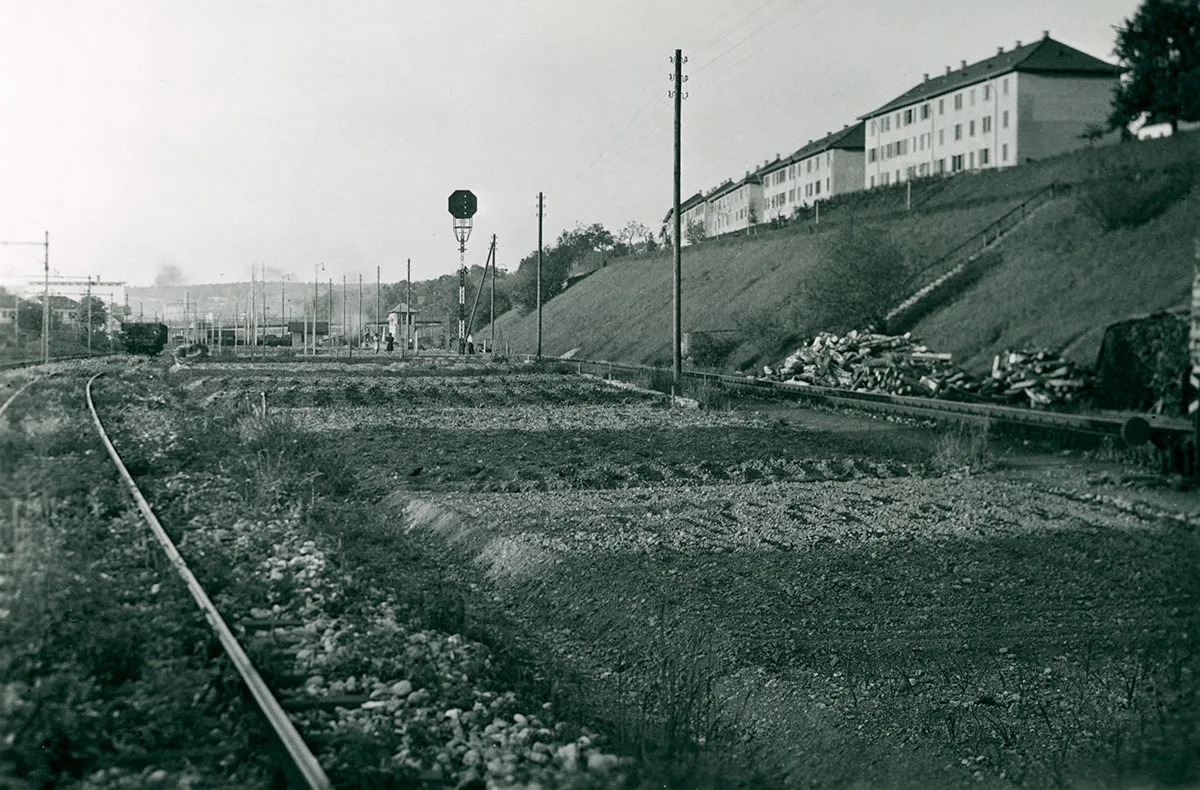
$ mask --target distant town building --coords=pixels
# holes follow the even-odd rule
[[[706,235],[710,237],[745,229],[762,221],[762,201],[763,189],[761,177],[756,173],[749,173],[742,180],[735,182],[731,181],[711,192],[707,198],[706,223]]]
[[[796,208],[810,206],[815,202],[836,195],[861,190],[863,186],[865,136],[863,123],[856,123],[815,141],[811,141],[788,157],[777,160],[758,171],[763,187],[763,212],[760,222],[790,216]]]
[[[1047,30],[1037,43],[1017,46],[1006,53],[1001,47],[995,56],[969,65],[964,60],[956,71],[947,66],[945,75],[926,79],[897,98],[860,117],[866,124],[864,187],[871,188],[927,176],[990,168],[1007,167],[1060,154],[1087,146],[1086,131],[1106,129],[1113,93],[1122,69],[1051,38]],[[1101,141],[1116,140],[1116,132],[1103,134]]]

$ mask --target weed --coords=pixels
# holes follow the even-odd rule
[[[991,467],[995,462],[990,449],[991,426],[989,420],[982,423],[970,422],[964,420],[941,432],[935,444],[934,453],[931,463],[934,470],[943,473],[965,470],[969,472],[984,470]]]

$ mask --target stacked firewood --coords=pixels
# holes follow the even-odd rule
[[[1025,404],[1039,407],[1070,404],[1076,401],[1090,383],[1087,372],[1047,351],[1005,352],[995,358],[991,375],[976,378],[952,366],[952,354],[933,352],[910,335],[892,336],[852,331],[844,336],[822,333],[790,355],[778,368],[764,367],[764,377],[797,384],[893,394],[1018,405]]]

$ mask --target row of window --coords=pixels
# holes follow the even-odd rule
[[[782,192],[767,197],[765,201],[768,210],[780,208],[788,203],[796,203],[800,188],[791,188],[786,193]],[[822,182],[818,180],[804,185],[803,190],[803,197],[808,198],[818,197],[822,194]],[[831,178],[827,176],[824,180],[824,191],[827,195],[831,190]]]
[[[923,133],[916,137],[904,139],[868,149],[866,158],[869,163],[905,155],[912,151],[925,151],[932,137],[932,133]],[[993,117],[989,115],[979,119],[978,129],[981,134],[991,134],[993,127]],[[961,141],[964,137],[964,124],[958,123],[951,129],[953,141]],[[975,137],[977,133],[977,120],[971,120],[965,125],[966,137]],[[1005,110],[1001,114],[1000,128],[1009,129],[1009,111]],[[938,146],[945,145],[945,137],[946,129],[940,129],[938,133]]]
[[[806,160],[802,163],[794,164],[768,174],[765,179],[764,186],[771,186],[780,184],[787,180],[795,180],[802,172],[811,173],[815,170],[820,172],[822,159],[830,166],[832,165],[832,152],[826,152],[824,157],[817,155]]]
[[[910,108],[872,120],[868,129],[872,136],[891,130],[893,119],[897,128],[910,125],[918,120],[928,120],[932,114],[931,103],[927,102],[916,108]],[[977,105],[977,93],[981,90],[983,104],[993,100],[993,86],[987,82],[981,88],[974,88],[956,93],[951,97],[954,111],[961,111],[964,107],[964,96],[971,107]],[[1009,96],[1009,77],[1001,79],[1000,95]],[[937,112],[939,116],[945,114],[945,97],[937,99]]]
[[[949,158],[949,172],[953,173],[992,165],[991,148],[983,148],[976,151],[954,155]],[[930,163],[923,163],[905,168],[904,173],[908,179],[927,176],[932,173],[941,175],[947,172],[947,159],[943,158]],[[892,173],[885,171],[876,176],[869,176],[869,187],[886,186],[892,182]],[[1009,146],[1005,142],[1001,147],[1000,162],[1007,162],[1009,157]],[[897,169],[894,173],[895,183],[901,183],[901,170]]]

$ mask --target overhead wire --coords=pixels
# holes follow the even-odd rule
[[[696,68],[694,73],[698,73],[710,67],[751,39],[768,26],[773,24],[787,15],[805,6],[807,2],[798,2],[788,6],[778,13],[764,21],[736,42],[711,59]]]

